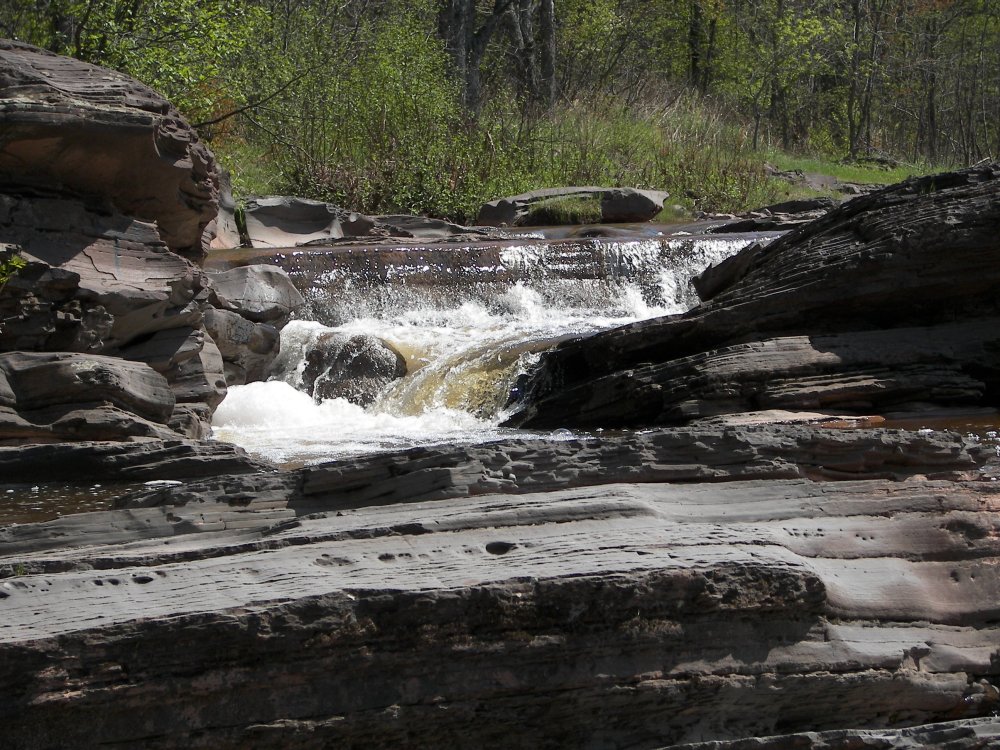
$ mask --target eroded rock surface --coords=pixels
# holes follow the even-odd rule
[[[902,730],[917,724],[987,715],[998,706],[1000,506],[995,481],[923,479],[911,465],[902,481],[866,478],[830,483],[801,478],[749,479],[767,441],[753,430],[698,434],[682,444],[679,431],[570,445],[553,457],[540,441],[416,452],[259,477],[219,477],[133,496],[131,508],[0,530],[0,648],[2,744],[26,748],[101,742],[166,747],[490,746],[515,739],[534,746],[661,747],[678,743],[869,727],[891,728],[883,737],[946,737],[945,729]],[[909,451],[914,462],[976,475],[985,457],[957,436],[889,432],[833,433],[827,442],[816,428],[769,428],[774,449],[812,434],[819,447],[793,456],[784,467],[852,464],[860,478],[873,476]],[[663,483],[662,479],[697,476],[699,455],[709,456],[700,473],[725,482]],[[353,494],[381,483],[387,504]],[[486,466],[496,474],[493,485],[478,485]],[[551,477],[571,475],[577,476],[557,489]],[[607,484],[587,487],[606,471]]]
[[[1000,379],[994,334],[1000,296],[1000,164],[983,164],[965,171],[916,179],[853,200],[766,246],[752,245],[703,275],[698,288],[706,302],[683,315],[644,321],[562,345],[546,356],[524,388],[524,408],[510,423],[525,426],[614,426],[681,423],[701,417],[766,408],[834,409],[847,414],[885,411],[914,413],[949,407],[997,407]]]
[[[169,248],[197,261],[203,257],[202,236],[206,225],[216,216],[218,186],[213,157],[193,130],[160,95],[137,81],[115,72],[12,41],[0,40],[0,118],[5,132],[0,155],[0,180],[21,183],[28,177],[35,184],[60,186],[80,194],[106,198],[124,214],[156,223],[159,235]]]

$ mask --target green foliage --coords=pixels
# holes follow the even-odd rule
[[[521,224],[528,226],[565,225],[599,223],[601,219],[601,203],[599,199],[574,197],[562,198],[557,197],[537,202],[531,206],[527,214]]]
[[[893,184],[904,180],[909,177],[924,174],[933,171],[931,165],[902,165],[890,169],[883,166],[869,165],[863,163],[848,163],[826,159],[797,156],[777,151],[773,151],[768,154],[768,161],[780,169],[788,171],[798,170],[804,173],[812,173],[826,175],[837,178],[841,181],[863,184]]]
[[[17,250],[5,249],[0,249],[0,291],[13,276],[27,265],[27,263]]]
[[[12,36],[48,49],[112,68],[133,76],[161,92],[194,121],[208,119],[231,102],[234,66],[238,54],[249,45],[266,17],[265,8],[237,0],[38,0],[30,12],[0,11],[0,21]]]
[[[482,106],[468,111],[463,106],[466,82],[438,28],[442,0],[36,0],[0,5],[1,32],[127,72],[161,90],[195,123],[232,174],[236,196],[285,192],[323,199],[369,213],[412,212],[470,221],[483,201],[540,187],[592,184],[666,189],[687,209],[734,211],[771,203],[789,188],[766,177],[764,161],[862,182],[889,181],[938,163],[976,160],[1000,148],[1000,12],[996,3],[917,0],[789,2],[785,0],[560,0],[555,5],[557,101],[525,95],[523,50],[542,47],[539,26],[515,44],[514,18],[501,18],[481,64]],[[919,167],[874,175],[840,161],[880,152],[904,154]],[[479,1],[474,25],[480,28],[495,4]],[[798,155],[819,161],[798,167]]]

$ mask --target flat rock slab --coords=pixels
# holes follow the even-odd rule
[[[867,481],[826,484],[786,479],[713,485],[613,485],[510,497],[493,495],[274,519],[267,530],[240,529],[232,512],[211,531],[143,539],[144,511],[169,519],[170,508],[110,512],[131,525],[133,539],[2,555],[0,601],[1,746],[27,748],[119,742],[153,747],[397,747],[403,745],[481,747],[512,736],[536,746],[662,746],[673,743],[848,727],[901,726],[987,713],[996,707],[1000,657],[1000,585],[994,571],[1000,550],[1000,494],[990,482]]]
[[[799,424],[762,427],[661,430],[626,438],[558,442],[508,441],[483,446],[424,449],[282,473],[221,476],[135,493],[117,510],[0,528],[0,747],[34,748],[112,743],[150,747],[482,747],[510,741],[542,747],[661,747],[682,742],[723,741],[809,731],[903,727],[988,714],[1000,704],[1000,488],[987,471],[987,451],[954,435],[875,430],[839,432]],[[837,477],[906,477],[815,482],[826,471]],[[925,479],[930,471],[953,479]]]

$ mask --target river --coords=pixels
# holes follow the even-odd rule
[[[286,467],[378,451],[445,442],[478,442],[524,432],[500,428],[511,387],[543,350],[568,337],[584,335],[647,318],[682,312],[698,302],[689,279],[711,263],[724,259],[756,239],[766,241],[774,235],[692,235],[547,239],[531,238],[518,242],[399,248],[311,248],[276,253],[252,262],[273,262],[284,267],[308,299],[308,307],[282,331],[282,354],[271,381],[232,387],[214,419],[215,436]],[[295,388],[305,352],[320,334],[332,331],[375,336],[388,342],[405,356],[408,372],[365,409],[339,399],[318,403]],[[568,430],[557,430],[551,437],[570,436]]]

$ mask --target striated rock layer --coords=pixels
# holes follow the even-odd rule
[[[542,427],[683,424],[693,419],[772,408],[860,414],[927,411],[932,409],[1000,406],[1000,368],[996,338],[1000,276],[1000,165],[994,162],[960,172],[919,178],[855,199],[766,246],[753,245],[701,275],[697,286],[705,302],[684,315],[648,320],[561,345],[549,354],[521,388],[520,412],[509,421],[511,425]]]
[[[1000,499],[992,451],[953,435],[772,426],[701,431],[665,430],[631,438],[580,441],[550,453],[541,441],[509,441],[471,448],[425,449],[279,474],[216,477],[185,485],[149,489],[123,500],[124,509],[0,529],[0,723],[0,747],[34,748],[107,744],[148,747],[479,747],[507,743],[545,747],[663,747],[670,744],[850,728],[895,728],[986,715],[1000,706]],[[797,475],[853,465],[855,479],[820,483]],[[924,737],[966,737],[968,749],[984,732],[937,728]],[[767,454],[783,445],[803,447],[773,466]],[[663,483],[669,478],[713,477],[715,482]],[[897,467],[901,481],[871,478]],[[936,467],[939,479],[926,479],[917,466]]]
[[[0,156],[0,181],[63,187],[82,195],[106,197],[122,213],[156,223],[161,237],[169,248],[197,261],[203,257],[203,232],[217,212],[218,182],[213,156],[178,112],[155,91],[122,74],[9,40],[0,40],[0,120],[5,130]]]
[[[160,439],[208,437],[212,412],[225,396],[227,384],[263,378],[279,347],[276,327],[302,299],[278,269],[242,268],[235,283],[221,277],[217,288],[199,265],[209,238],[206,229],[215,216],[218,187],[214,158],[194,131],[160,95],[126,76],[18,43],[0,40],[0,246],[27,263],[0,291],[0,352],[64,352],[76,367],[108,368],[98,357],[125,359],[147,379],[165,378],[172,392],[170,410],[152,419],[96,392],[89,395],[76,388],[75,403],[63,398],[61,411],[38,412],[29,402],[18,403],[13,393],[0,409],[0,442]],[[48,385],[54,392],[81,381],[63,378]],[[283,304],[277,317],[269,312]]]

